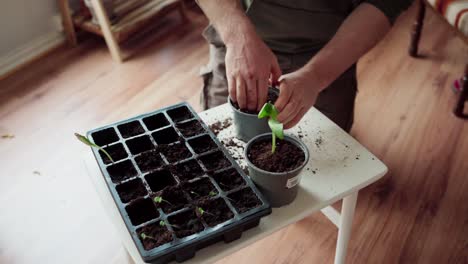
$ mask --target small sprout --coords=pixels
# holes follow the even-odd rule
[[[201,216],[202,215],[206,212],[202,209],[204,208],[198,207],[197,208],[197,209]]]
[[[114,161],[108,152],[101,147],[93,143],[86,137],[77,133],[75,133],[75,135],[77,138],[79,140],[86,145],[87,145],[93,148],[97,148],[98,150],[103,152],[111,161],[111,162],[115,162]]]
[[[156,240],[154,237],[144,234],[146,233],[141,233],[140,236],[143,240],[149,239]]]
[[[162,220],[159,222],[159,224],[162,228],[163,227],[169,226],[173,228],[174,229],[181,229],[181,227],[177,225],[173,224],[175,225],[166,224],[166,222]]]
[[[213,197],[217,195],[217,193],[213,191],[211,191],[210,190],[209,195]]]
[[[166,224],[162,219],[159,223],[160,226],[162,227],[166,226]]]
[[[173,204],[166,200],[161,197],[163,196],[157,196],[153,198],[154,202],[161,204],[163,202],[164,202],[172,206],[173,206]]]
[[[272,104],[267,102],[262,108],[258,115],[258,118],[261,119],[266,117],[270,118],[268,120],[268,124],[272,132],[272,153],[274,153],[276,149],[276,137],[277,137],[282,140],[284,137],[283,128],[283,124],[278,121],[277,118],[279,112],[276,107]]]

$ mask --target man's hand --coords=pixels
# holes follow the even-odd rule
[[[253,30],[246,29],[239,35],[225,42],[227,50],[225,59],[226,65],[226,73],[230,95],[233,101],[238,103],[241,109],[256,110],[260,110],[267,99],[269,79],[276,81],[281,75],[281,71],[276,58],[272,52]]]
[[[280,94],[278,99],[275,104],[276,108],[279,110],[278,121],[284,124],[284,128],[287,129],[295,126],[314,104],[319,94],[323,88],[317,80],[314,75],[309,72],[305,72],[304,70],[300,70],[281,76],[279,80],[280,84]]]

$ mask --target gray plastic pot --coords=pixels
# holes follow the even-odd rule
[[[233,105],[230,97],[228,97],[228,102],[231,107],[233,111],[233,117],[237,138],[245,142],[247,142],[254,137],[260,134],[266,133],[270,131],[268,124],[267,118],[259,119],[257,114],[251,114],[242,112]],[[269,87],[270,91],[276,92],[274,93],[279,93],[279,91]]]
[[[278,173],[279,172],[268,172],[257,167],[248,159],[248,154],[252,145],[257,141],[267,139],[271,140],[271,133],[265,133],[257,136],[251,139],[246,145],[244,155],[246,159],[250,176],[255,183],[270,203],[272,207],[279,207],[292,203],[297,196],[300,180],[299,174],[308,162],[309,158],[309,152],[307,146],[297,138],[285,135],[284,140],[289,141],[303,150],[305,157],[303,164],[297,168],[291,171]]]

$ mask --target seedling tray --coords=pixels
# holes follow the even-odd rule
[[[216,137],[187,103],[181,103],[93,130],[86,133],[89,139],[109,152],[114,162],[96,148],[92,150],[112,196],[143,260],[149,263],[165,263],[175,260],[179,262],[192,258],[198,250],[220,241],[230,242],[241,237],[242,232],[258,225],[261,218],[271,213],[270,205]],[[158,203],[154,197],[163,198]],[[142,234],[151,237],[142,238]]]

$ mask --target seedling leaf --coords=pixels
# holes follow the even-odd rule
[[[162,219],[159,223],[160,226],[162,227],[166,226],[166,224]]]
[[[202,215],[206,212],[200,207],[197,207],[198,212],[199,210],[200,215]]]
[[[111,161],[111,162],[115,162],[114,161],[108,152],[101,147],[93,143],[86,137],[77,133],[75,133],[75,135],[77,138],[79,140],[86,145],[87,145],[93,148],[97,148],[98,150],[103,152]]]
[[[267,117],[269,117],[268,124],[272,132],[272,153],[274,153],[276,149],[276,138],[283,140],[284,138],[283,128],[283,124],[278,121],[277,118],[279,112],[275,106],[273,104],[269,103],[265,103],[258,115],[259,119]]]
[[[218,194],[216,192],[212,191],[210,191],[209,194],[211,196],[215,196]]]

